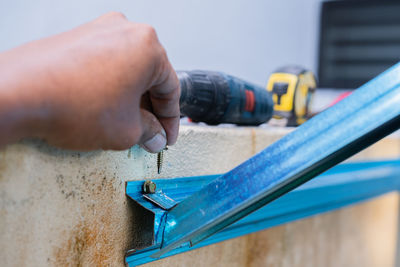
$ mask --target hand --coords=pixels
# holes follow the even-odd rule
[[[135,144],[140,144],[147,150],[154,153],[163,149],[166,144],[171,145],[176,142],[179,125],[179,81],[153,28],[145,24],[130,23],[121,13],[110,13],[70,31],[44,39],[32,42],[0,54],[0,126],[2,130],[0,134],[0,144],[9,143],[25,137],[39,137],[54,145],[64,148],[78,150],[111,149],[119,150],[128,148]]]

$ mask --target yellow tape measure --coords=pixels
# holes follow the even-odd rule
[[[287,126],[296,126],[305,122],[309,116],[310,105],[316,88],[316,79],[313,73],[301,67],[295,66],[287,66],[279,69],[270,76],[267,86],[267,89],[272,95],[274,103],[274,119],[287,119]]]

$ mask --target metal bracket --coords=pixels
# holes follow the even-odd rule
[[[176,201],[169,197],[164,193],[161,190],[160,192],[156,192],[152,194],[144,194],[143,197],[151,202],[156,205],[167,211],[174,207],[177,203]]]
[[[190,246],[189,242],[185,243],[165,254],[161,258],[170,256],[254,232],[303,218],[333,210],[378,196],[388,192],[395,191],[400,188],[400,161],[386,161],[382,162],[370,162],[341,164],[335,167],[311,181],[303,185],[282,197],[267,205],[228,227],[194,246]],[[126,190],[127,195],[144,207],[155,214],[154,225],[154,236],[153,245],[142,250],[132,250],[128,252],[125,261],[130,267],[158,260],[150,256],[160,250],[162,243],[161,237],[165,227],[165,216],[167,212],[157,204],[144,198],[142,190],[143,181],[131,181],[127,183]],[[218,175],[207,176],[153,180],[159,189],[179,204],[183,200],[198,191],[205,185],[220,176]]]

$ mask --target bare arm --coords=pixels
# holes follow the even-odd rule
[[[135,144],[140,144],[150,152],[158,152],[167,144],[172,144],[176,142],[179,124],[179,82],[162,46],[159,42],[154,29],[147,25],[131,23],[120,13],[110,13],[68,32],[26,44],[0,54],[0,145],[4,145],[26,137],[36,137],[44,139],[51,144],[64,148],[84,150],[103,149],[125,149]]]

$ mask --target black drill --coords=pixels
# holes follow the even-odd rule
[[[271,95],[266,89],[247,82],[223,73],[208,71],[179,71],[177,72],[181,87],[180,107],[181,115],[189,117],[193,122],[204,122],[211,125],[215,125],[223,123],[230,123],[240,125],[258,125],[266,122],[272,117],[274,104]]]

